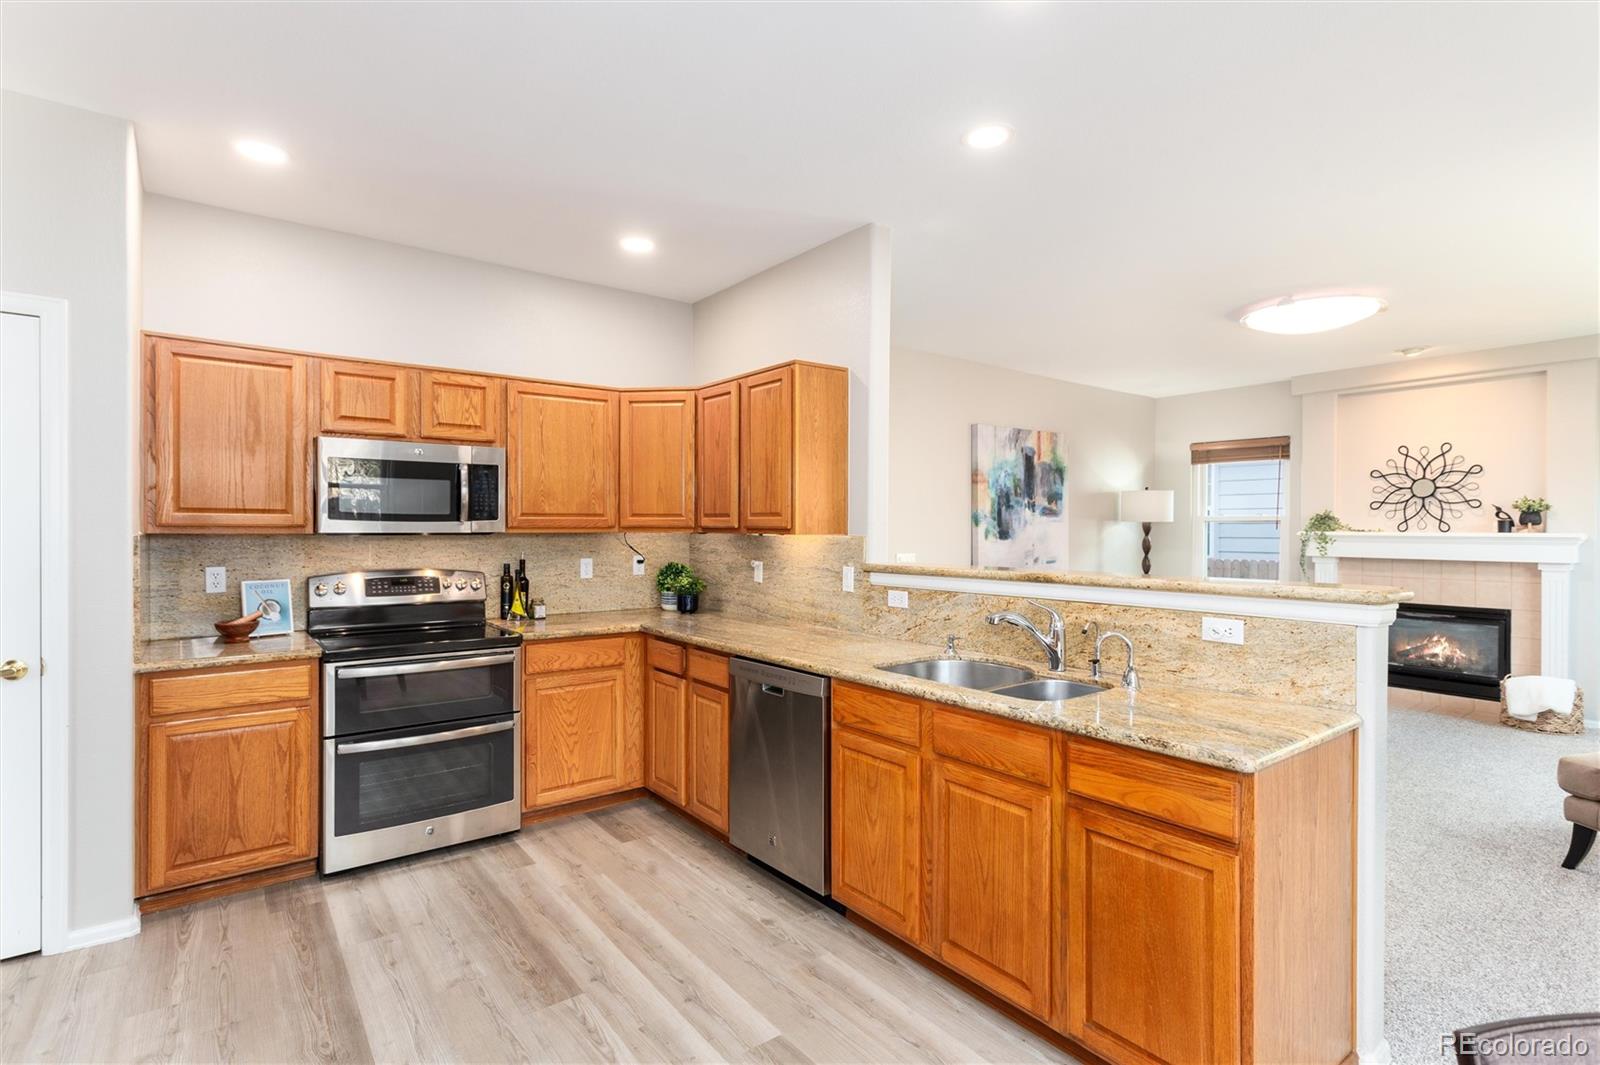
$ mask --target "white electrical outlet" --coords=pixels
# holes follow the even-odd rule
[[[853,566],[847,564],[842,567],[842,590],[846,592],[853,592],[855,588],[855,570]]]
[[[634,555],[632,561],[632,575],[637,576],[641,576],[645,574],[645,560],[643,556],[639,555]]]
[[[751,563],[753,580],[756,583],[764,583],[764,562],[753,559]]]
[[[909,593],[905,590],[889,590],[887,594],[887,605],[892,608],[909,609]]]
[[[226,592],[226,568],[221,566],[212,566],[204,568],[205,590],[208,594],[222,593]]]
[[[896,562],[900,564],[914,564],[917,560],[917,556],[915,552],[900,552],[896,554]]]
[[[580,578],[585,580],[593,578],[593,558],[584,557],[580,559]]]
[[[1202,622],[1202,639],[1206,641],[1239,644],[1244,644],[1244,620],[1235,618],[1220,618],[1205,616]]]

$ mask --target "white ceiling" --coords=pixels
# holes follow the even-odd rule
[[[1596,4],[481,4],[35,4],[3,5],[5,87],[134,120],[149,191],[677,299],[697,299],[867,221],[891,226],[894,248],[893,342],[1152,395],[1176,394],[1382,361],[1406,345],[1464,350],[1597,332],[1600,275]],[[1391,300],[1386,315],[1329,335],[1274,338],[1237,327],[1232,312],[1261,298],[1328,287],[1373,291]],[[241,135],[283,144],[293,164],[270,171],[239,160],[228,145]],[[984,120],[1013,124],[1016,142],[986,156],[962,148],[961,133]],[[653,259],[622,256],[616,237],[637,229],[658,239]]]

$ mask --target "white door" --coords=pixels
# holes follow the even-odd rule
[[[43,331],[40,317],[8,312],[0,314],[0,958],[39,950],[41,933],[41,541],[41,370]]]

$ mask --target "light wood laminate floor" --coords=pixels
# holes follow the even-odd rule
[[[67,954],[0,962],[0,1062],[77,1061],[1013,1062],[1070,1061],[1058,1050],[838,916],[789,889],[652,802],[644,801],[530,827],[519,834],[319,881],[309,880],[148,916],[136,938]]]

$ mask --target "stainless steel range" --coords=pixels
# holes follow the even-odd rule
[[[323,766],[321,871],[330,873],[520,828],[521,730],[517,636],[485,624],[486,577],[478,572],[417,569],[356,572],[318,576],[308,580],[308,632],[322,648]]]

